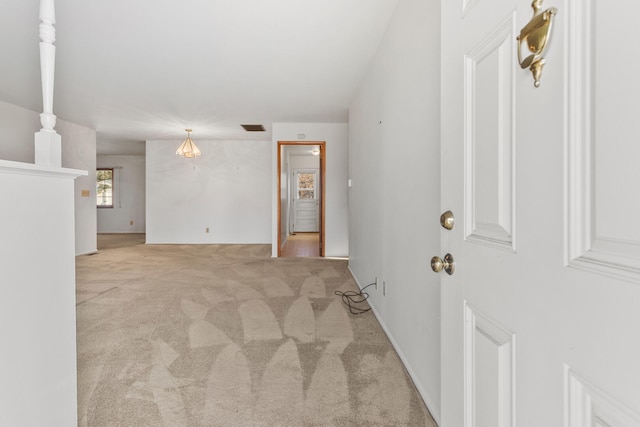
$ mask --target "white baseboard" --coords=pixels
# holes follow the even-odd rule
[[[397,353],[420,395],[436,423],[440,426],[440,408],[435,405],[416,375],[413,369],[391,333],[390,332],[386,324],[379,315],[376,309],[373,305],[370,305],[371,310]],[[352,270],[350,266],[347,266],[359,289],[363,287]]]

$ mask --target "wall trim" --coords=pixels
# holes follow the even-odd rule
[[[80,170],[37,165],[30,163],[15,162],[15,161],[0,160],[0,173],[20,174],[24,175],[43,176],[54,178],[75,178],[81,176],[87,176],[89,172]]]

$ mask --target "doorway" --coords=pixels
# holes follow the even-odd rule
[[[325,203],[326,147],[324,141],[278,141],[277,169],[278,179],[278,256],[325,256],[324,250],[325,246]],[[316,165],[305,165],[295,161],[299,157],[306,157],[308,161],[316,160]],[[292,247],[283,252],[284,247],[288,245]]]
[[[291,211],[289,225],[289,234],[302,233],[319,233],[319,194],[320,188],[318,180],[319,176],[319,168],[294,168],[292,175],[292,185],[290,185],[290,191]]]

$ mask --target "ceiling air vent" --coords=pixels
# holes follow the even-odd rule
[[[248,132],[264,132],[265,130],[264,126],[260,124],[242,124],[241,126]]]

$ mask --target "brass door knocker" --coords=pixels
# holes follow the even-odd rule
[[[534,10],[534,14],[530,22],[523,27],[517,39],[518,43],[518,58],[521,68],[529,68],[533,75],[535,88],[540,86],[540,79],[545,62],[543,55],[551,34],[552,22],[553,16],[557,13],[557,9],[553,7],[543,12],[541,10],[543,0],[533,0],[532,7]],[[521,47],[522,43],[526,43],[531,54],[522,60]]]

